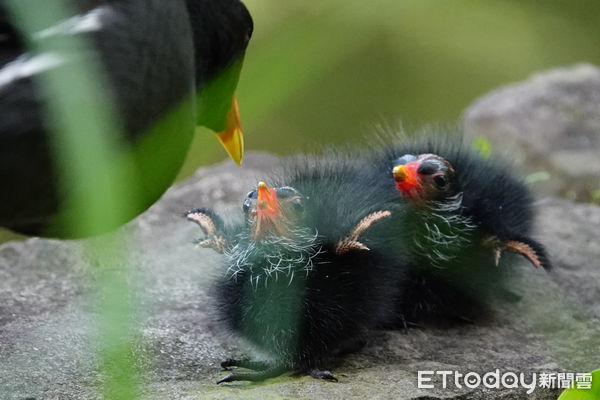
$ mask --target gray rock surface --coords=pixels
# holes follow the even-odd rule
[[[452,387],[444,391],[436,379],[436,389],[417,389],[417,370],[448,370],[486,372],[494,370],[524,372],[587,372],[600,367],[600,330],[597,323],[600,318],[600,207],[551,198],[539,201],[539,239],[548,244],[556,268],[554,273],[545,273],[516,258],[513,288],[521,297],[519,301],[497,305],[494,316],[480,323],[450,327],[424,327],[398,331],[373,332],[371,339],[364,349],[343,359],[334,370],[340,380],[337,384],[304,377],[283,376],[260,384],[237,383],[220,386],[214,384],[223,374],[218,365],[222,358],[242,353],[243,347],[234,338],[220,333],[210,317],[210,287],[212,279],[222,271],[220,256],[207,249],[195,249],[192,242],[200,231],[181,217],[182,212],[195,206],[208,205],[233,218],[249,188],[279,168],[280,160],[267,154],[248,154],[243,170],[228,162],[199,170],[192,178],[171,188],[157,204],[124,229],[130,239],[127,282],[135,299],[135,357],[144,375],[140,396],[145,399],[470,399],[556,399],[559,390],[537,389],[529,396],[516,389],[472,389]],[[83,250],[84,241],[61,241],[30,239],[22,242],[9,242],[0,246],[0,399],[99,399],[103,378],[99,370],[98,318],[100,311],[94,295],[100,266],[88,262]]]
[[[463,118],[464,128],[467,136],[475,137],[481,135],[489,139],[495,149],[508,149],[513,157],[529,172],[546,171],[552,178],[538,184],[539,188],[547,193],[551,193],[585,202],[592,200],[600,202],[600,162],[600,69],[590,64],[580,64],[572,67],[556,69],[536,74],[527,80],[495,90],[479,99],[465,111]]]

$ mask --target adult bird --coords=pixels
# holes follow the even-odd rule
[[[126,144],[120,151],[131,156],[138,172],[136,177],[139,194],[137,207],[121,217],[116,226],[134,217],[153,203],[172,183],[184,160],[196,126],[204,126],[214,130],[233,160],[239,164],[243,154],[243,143],[234,93],[245,53],[253,28],[251,16],[240,0],[125,0],[116,2],[105,0],[71,0],[66,3],[70,8],[69,18],[49,21],[42,18],[33,35],[25,38],[19,30],[19,25],[4,3],[0,6],[0,225],[24,234],[64,237],[74,234],[58,222],[62,213],[69,212],[65,203],[72,189],[61,182],[56,149],[51,139],[52,119],[49,110],[54,100],[40,83],[39,77],[51,70],[76,68],[82,60],[95,62],[102,83],[99,87],[107,97]],[[81,49],[60,47],[60,37],[79,37],[88,45]],[[26,43],[49,45],[54,51],[31,51]],[[78,102],[84,104],[96,93],[81,93]],[[71,113],[82,112],[76,103]],[[43,5],[38,14],[43,16]]]

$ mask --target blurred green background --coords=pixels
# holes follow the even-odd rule
[[[317,1],[243,0],[254,18],[254,33],[248,49],[237,92],[245,135],[246,150],[260,150],[284,154],[316,150],[330,143],[365,142],[374,125],[383,121],[396,125],[400,122],[408,130],[430,124],[454,124],[464,109],[478,97],[499,86],[524,79],[537,71],[582,62],[600,63],[600,2],[595,0],[498,1],[374,0],[321,0]],[[178,180],[184,179],[201,166],[224,160],[227,156],[211,133],[196,135]],[[24,237],[0,229],[0,242]]]
[[[401,121],[407,130],[432,123],[453,123],[473,100],[498,86],[523,79],[537,71],[584,61],[600,65],[600,2],[595,0],[571,1],[562,0],[532,1],[515,0],[491,1],[379,0],[321,0],[317,1],[243,0],[253,17],[255,26],[237,91],[247,150],[263,150],[284,154],[317,149],[324,144],[365,141],[374,124],[383,121]],[[210,135],[197,135],[180,178],[188,176],[199,166],[224,159],[225,154]]]

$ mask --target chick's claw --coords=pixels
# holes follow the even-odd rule
[[[230,382],[236,380],[235,378],[234,380],[234,373],[230,373],[219,380],[217,381],[217,385],[218,385],[225,382]]]
[[[205,239],[196,241],[196,246],[202,248],[211,248],[219,253],[223,253],[229,245],[226,237],[222,234],[224,225],[222,220],[211,210],[202,208],[198,208],[189,211],[185,213],[185,217],[189,220],[199,225],[206,237]]]
[[[277,366],[261,371],[255,371],[243,373],[233,372],[225,376],[216,382],[219,384],[227,382],[241,381],[260,382],[265,380],[271,378],[279,376],[287,371],[286,368]]]
[[[221,362],[221,367],[226,370],[231,367],[239,367],[249,369],[256,371],[262,371],[267,369],[271,366],[268,363],[260,361],[254,361],[247,359],[239,359],[239,360],[228,358]]]

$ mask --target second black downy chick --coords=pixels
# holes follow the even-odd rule
[[[387,192],[396,192],[398,201],[406,205],[405,212],[398,215],[394,223],[402,228],[396,231],[397,248],[401,248],[403,260],[410,263],[414,281],[412,285],[402,284],[405,289],[401,294],[401,303],[407,320],[414,321],[428,317],[458,319],[474,319],[481,313],[481,305],[492,296],[515,298],[503,281],[509,271],[500,264],[502,253],[510,252],[522,255],[536,267],[551,268],[543,246],[531,237],[534,212],[532,195],[526,186],[513,176],[509,168],[496,161],[482,158],[459,142],[453,142],[446,138],[409,143],[401,142],[384,150],[384,156],[378,155],[378,166],[373,170],[378,180],[387,182]]]
[[[198,223],[206,234],[206,239],[200,242],[200,246],[213,248],[224,253],[229,267],[227,272],[217,285],[219,311],[227,327],[239,334],[268,355],[269,360],[226,360],[223,367],[238,366],[256,370],[248,373],[233,372],[221,379],[218,383],[241,380],[258,381],[287,372],[309,373],[312,377],[335,380],[329,369],[333,356],[356,348],[368,328],[376,327],[395,313],[397,283],[404,271],[393,267],[394,263],[385,256],[368,248],[387,240],[386,223],[393,211],[379,207],[385,203],[380,195],[354,179],[355,175],[350,162],[297,169],[279,188],[269,188],[263,181],[249,194],[244,203],[246,225],[226,228],[219,217],[209,210],[199,209],[188,211],[187,218]]]

